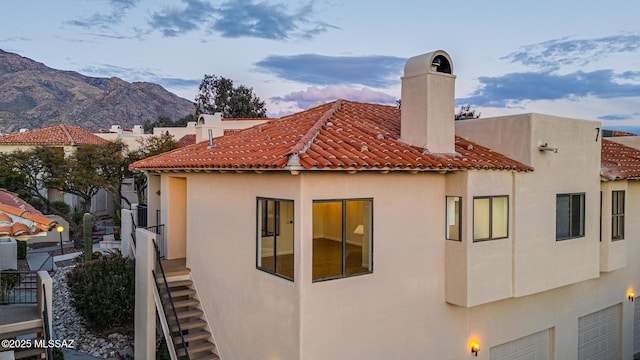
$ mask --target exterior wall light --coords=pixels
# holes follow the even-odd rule
[[[477,341],[473,341],[471,344],[471,352],[476,358],[478,355],[479,350],[480,352],[480,346],[478,342]]]
[[[629,290],[627,294],[627,297],[630,302],[634,302],[635,294],[633,291],[634,290]]]

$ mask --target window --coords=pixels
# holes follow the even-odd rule
[[[580,237],[584,237],[585,223],[585,193],[576,193],[574,194],[558,194],[556,200],[556,240],[563,240]]]
[[[355,199],[347,200],[313,201],[313,262],[312,277],[313,281],[325,280],[352,276],[372,272],[372,241],[373,237],[372,214],[373,201],[369,199]]]
[[[273,199],[257,198],[257,268],[267,272],[290,280],[294,280],[294,253],[293,230],[293,201]]]
[[[457,196],[446,196],[446,240],[454,240],[461,241],[461,220],[462,210],[462,198]]]
[[[624,239],[624,223],[625,201],[625,191],[612,191],[612,240],[620,240]]]
[[[480,241],[504,238],[508,237],[508,196],[500,196],[474,197],[474,218],[473,216],[474,241]]]

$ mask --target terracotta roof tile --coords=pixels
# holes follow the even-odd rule
[[[179,147],[182,147],[190,145],[195,144],[196,140],[196,135],[194,134],[187,134],[180,138],[178,142]]]
[[[601,162],[601,175],[607,179],[611,180],[640,179],[640,149],[633,148],[607,139],[602,139]]]
[[[64,124],[60,124],[54,126],[17,133],[0,136],[0,145],[59,145],[63,146],[86,145],[101,145],[107,143],[107,140],[101,138],[93,134],[88,131],[78,127]]]
[[[22,239],[39,234],[39,233],[49,231],[54,228],[57,224],[56,222],[43,216],[38,210],[18,197],[15,193],[0,188],[0,237],[12,237]]]
[[[412,146],[400,141],[400,110],[393,106],[339,100],[334,102],[316,106],[304,111],[217,138],[214,147],[209,148],[206,141],[133,163],[132,168],[145,169],[292,169],[299,164],[301,169],[322,169],[326,168],[352,170],[372,169],[377,170],[394,170],[485,169],[527,171],[534,170],[529,166],[525,165],[462,138],[456,136],[456,154],[431,154],[420,148]]]

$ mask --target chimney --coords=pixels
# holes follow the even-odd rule
[[[431,153],[453,153],[455,149],[455,128],[454,124],[455,108],[455,75],[453,75],[453,64],[449,55],[445,51],[439,50],[433,52],[413,57],[406,62],[402,79],[401,102],[401,140],[413,146],[425,148]]]

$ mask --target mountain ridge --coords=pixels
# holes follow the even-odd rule
[[[0,133],[7,133],[17,131],[22,128],[34,129],[63,123],[82,127],[90,131],[107,128],[113,125],[120,125],[125,128],[130,128],[137,124],[142,124],[147,120],[155,121],[161,115],[175,120],[194,113],[194,103],[168,91],[158,84],[147,82],[128,82],[116,77],[107,78],[87,76],[74,71],[53,69],[40,62],[0,49]]]

